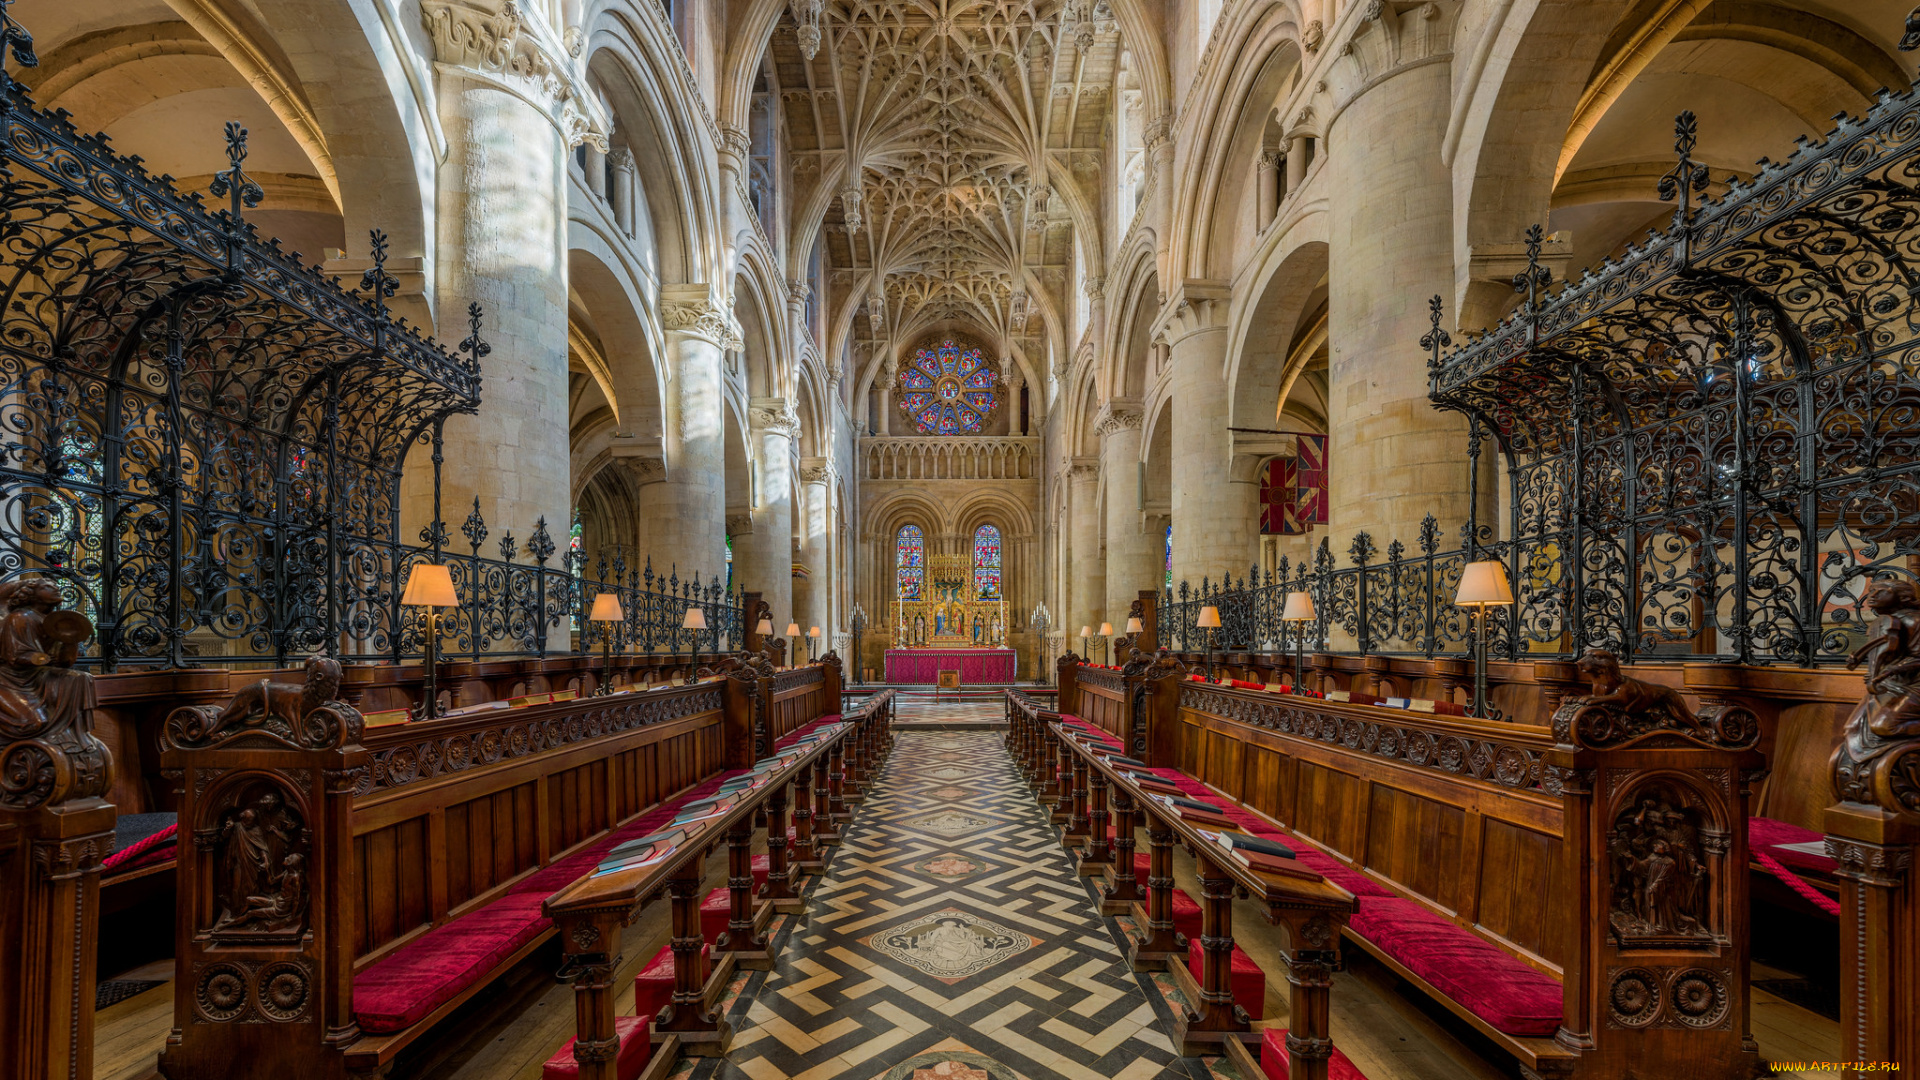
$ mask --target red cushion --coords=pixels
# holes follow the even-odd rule
[[[1269,1080],[1289,1080],[1289,1057],[1285,1042],[1289,1028],[1268,1027],[1263,1032],[1259,1060],[1262,1071]],[[1367,1080],[1366,1076],[1335,1046],[1328,1064],[1328,1080]]]
[[[655,955],[635,978],[635,1015],[651,1020],[671,1002],[677,975],[677,969],[672,949],[668,946]],[[700,955],[700,973],[703,986],[711,973],[710,960],[711,944],[703,943]]]
[[[703,937],[710,942],[717,941],[718,935],[725,932],[731,917],[731,894],[729,888],[721,887],[710,892],[703,900],[700,910],[701,925]],[[769,857],[765,855],[753,856],[752,867],[755,895],[764,886],[770,867]]]
[[[1201,934],[1203,922],[1203,911],[1199,904],[1182,890],[1175,888],[1171,894],[1171,916],[1176,932],[1196,940]]]
[[[1254,1020],[1262,1019],[1265,994],[1265,979],[1263,970],[1236,944],[1231,953],[1229,984],[1234,1001]],[[1203,950],[1199,940],[1194,938],[1189,942],[1188,969],[1195,980],[1204,986],[1203,972]]]
[[[1232,687],[1239,688],[1257,690],[1264,690],[1266,684],[1238,679],[1234,679],[1229,682]]]
[[[540,913],[543,894],[513,894],[432,930],[393,952],[353,978],[353,1011],[362,1029],[376,1033],[395,1032],[417,1023],[436,1008],[485,979],[508,956],[546,930],[550,923]]]
[[[637,1080],[650,1059],[652,1051],[650,1029],[647,1021],[638,1017],[616,1017],[615,1021],[619,1044],[616,1060],[616,1075],[619,1080]],[[562,1080],[579,1076],[579,1069],[573,1055],[575,1039],[571,1039],[543,1066],[542,1080]]]
[[[1205,682],[1209,681],[1204,675],[1196,674],[1189,674],[1187,677],[1189,681],[1196,681]]]
[[[1791,870],[1829,875],[1836,871],[1837,863],[1829,856],[1785,849],[1777,845],[1815,842],[1824,840],[1824,834],[1782,821],[1763,817],[1750,817],[1749,822],[1749,847],[1751,851],[1763,851]]]
[[[1415,974],[1501,1032],[1517,1036],[1543,1037],[1555,1033],[1561,1020],[1563,993],[1560,981],[1539,972],[1459,926],[1408,900],[1372,897],[1348,923],[1358,933]]]

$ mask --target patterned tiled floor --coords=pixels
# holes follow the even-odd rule
[[[1006,721],[1006,707],[1003,700],[954,700],[950,698],[937,702],[929,700],[903,703],[897,710],[896,725],[914,726],[969,725],[1000,724]]]
[[[727,1080],[1160,1080],[1187,1080],[1189,1074],[1164,1033],[1165,1005],[1151,1002],[1121,956],[1113,923],[1097,916],[1087,890],[1014,770],[997,733],[901,731],[888,765],[782,951],[777,968],[749,986],[732,1011],[737,1033],[733,1050],[712,1074]]]

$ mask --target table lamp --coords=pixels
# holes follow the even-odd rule
[[[603,624],[601,628],[603,640],[603,680],[596,694],[603,695],[611,692],[613,679],[610,655],[612,638],[614,633],[613,624],[624,621],[625,615],[617,595],[612,592],[600,592],[595,598],[587,621]]]
[[[1102,622],[1097,635],[1103,637],[1103,663],[1110,663],[1109,651],[1113,628],[1111,622]]]
[[[809,628],[807,632],[807,636],[809,640],[809,656],[811,662],[815,658],[816,646],[822,636],[822,631],[820,627],[816,625]]]
[[[1294,674],[1295,687],[1304,687],[1304,643],[1307,630],[1304,624],[1315,620],[1317,615],[1311,595],[1304,590],[1287,593],[1281,618],[1283,622],[1295,623],[1294,632],[1296,647],[1296,668]]]
[[[1091,627],[1084,624],[1080,631],[1080,635],[1083,640],[1082,654],[1090,654],[1090,649],[1088,645],[1088,640],[1092,634]]]
[[[1207,605],[1202,607],[1196,621],[1196,626],[1206,630],[1206,663],[1208,678],[1214,679],[1211,655],[1214,644],[1214,630],[1222,626],[1217,606]]]
[[[1456,597],[1455,605],[1475,608],[1478,620],[1475,642],[1475,682],[1473,715],[1480,718],[1487,716],[1486,632],[1488,616],[1487,607],[1495,605],[1512,605],[1515,601],[1503,564],[1495,560],[1469,562],[1463,570]]]
[[[684,684],[693,684],[696,680],[697,662],[700,640],[700,632],[707,629],[707,623],[703,609],[696,605],[690,604],[684,614],[681,627],[692,632],[692,654]]]
[[[789,644],[789,667],[797,667],[796,655],[801,632],[797,622],[791,622],[786,629],[786,637]]]
[[[432,719],[437,716],[437,609],[443,607],[457,607],[459,603],[448,566],[431,563],[417,563],[410,569],[401,600],[401,605],[425,608],[426,630],[425,637],[424,719]]]

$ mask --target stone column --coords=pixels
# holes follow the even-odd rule
[[[830,646],[834,626],[831,602],[835,579],[833,571],[830,533],[832,470],[825,458],[807,458],[802,461],[800,475],[803,488],[803,542],[802,557],[812,575],[805,608],[796,612],[796,620],[804,631],[813,625],[821,627],[823,635],[821,651]]]
[[[702,584],[725,572],[725,490],[719,479],[725,474],[722,369],[725,350],[740,347],[740,339],[725,308],[713,300],[706,285],[664,287],[661,308],[662,325],[668,330],[666,362],[672,373],[664,410],[664,451],[667,479],[641,488],[640,515],[645,524],[656,574],[676,570],[683,581],[698,573]]]
[[[882,365],[879,384],[880,396],[877,435],[888,436],[892,434],[893,414],[894,410],[892,396],[894,381],[897,375],[897,368],[891,357]]]
[[[1231,478],[1230,410],[1223,372],[1227,305],[1225,288],[1188,283],[1173,301],[1160,333],[1170,347],[1172,376],[1171,512],[1175,527],[1173,555],[1175,582],[1186,580],[1199,587],[1203,577],[1217,582],[1225,572],[1243,576],[1255,553],[1257,486]]]
[[[771,608],[775,636],[784,636],[787,625],[793,620],[792,548],[793,526],[792,441],[798,432],[799,419],[785,398],[753,398],[748,411],[750,451],[757,456],[752,532],[743,545],[736,539],[736,579],[747,589],[759,590]]]
[[[497,13],[468,4],[423,0],[420,12],[436,53],[440,118],[447,137],[448,157],[437,171],[436,301],[439,338],[449,342],[468,338],[468,305],[480,303],[484,316],[483,402],[478,416],[455,416],[446,425],[442,518],[448,519],[477,495],[490,529],[529,536],[540,517],[562,541],[571,520],[567,350],[566,157],[571,144],[584,140],[604,151],[608,124],[560,42],[541,24],[525,21],[511,7]],[[409,470],[407,489],[410,523],[431,517],[431,472],[417,466]]]
[[[1076,635],[1083,624],[1097,629],[1104,617],[1105,593],[1105,564],[1100,535],[1101,523],[1098,506],[1100,472],[1097,458],[1074,458],[1069,468],[1070,532],[1069,592],[1066,630],[1069,635]],[[1081,647],[1076,637],[1071,646],[1077,651]]]
[[[634,200],[636,193],[636,166],[632,151],[626,147],[617,147],[609,154],[614,173],[611,189],[611,202],[617,229],[630,238],[635,235]]]
[[[1453,296],[1452,183],[1439,154],[1450,106],[1450,64],[1425,62],[1451,38],[1446,27],[1427,25],[1416,10],[1399,15],[1387,4],[1355,31],[1354,58],[1362,60],[1363,91],[1335,116],[1324,141],[1333,177],[1366,177],[1365,184],[1336,185],[1332,190],[1329,285],[1331,532],[1338,550],[1355,531],[1366,530],[1383,550],[1395,537],[1412,546],[1424,515],[1432,512],[1450,537],[1468,515],[1466,423],[1456,414],[1434,410],[1427,398],[1426,356],[1417,343],[1429,327],[1427,299],[1434,294]],[[1397,69],[1378,57],[1396,57]]]
[[[1303,183],[1308,163],[1308,137],[1302,134],[1294,134],[1289,141],[1289,147],[1285,157],[1286,181],[1286,192],[1290,194],[1298,190]]]
[[[583,169],[586,185],[592,193],[605,201],[609,196],[607,181],[607,154],[594,147],[590,146],[585,149],[585,159]]]
[[[1101,439],[1101,469],[1107,480],[1105,586],[1105,617],[1114,623],[1117,633],[1124,631],[1126,613],[1141,589],[1158,588],[1161,574],[1155,545],[1145,529],[1139,500],[1140,452],[1142,433],[1142,412],[1135,402],[1111,401],[1095,425]]]
[[[1257,228],[1264,232],[1273,222],[1281,195],[1279,182],[1281,162],[1281,156],[1276,151],[1263,151],[1260,155],[1256,166],[1257,212]]]

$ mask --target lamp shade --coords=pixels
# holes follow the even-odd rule
[[[617,594],[609,592],[602,592],[596,596],[590,613],[588,617],[589,621],[606,622],[623,621],[625,616]]]
[[[797,623],[790,623],[785,632],[789,638],[794,638],[799,636],[801,632]]]
[[[411,568],[400,603],[409,606],[457,607],[459,603],[448,566],[430,563],[418,563]]]
[[[1493,560],[1471,562],[1464,568],[1456,598],[1456,604],[1462,606],[1512,605],[1515,601],[1503,564]]]
[[[1092,636],[1092,630],[1090,626],[1083,625],[1078,636],[1085,637]]]
[[[1285,621],[1313,621],[1316,617],[1316,611],[1310,594],[1305,591],[1293,591],[1287,595],[1281,619]]]
[[[762,618],[756,626],[755,631],[758,635],[767,636],[773,634],[773,628],[770,619]]]
[[[1113,635],[1113,628],[1111,622],[1102,622],[1097,635],[1105,637]]]
[[[1135,617],[1131,617],[1127,620],[1126,627],[1126,633],[1130,635],[1136,635],[1143,632],[1143,628],[1142,619]]]
[[[681,626],[686,629],[701,630],[707,629],[707,622],[702,608],[691,605],[686,609]]]
[[[821,628],[817,626],[812,626],[807,632],[807,637],[817,639],[822,637],[822,633]]]
[[[1217,628],[1221,626],[1220,616],[1216,606],[1209,605],[1202,607],[1196,621],[1196,626],[1203,628]]]

